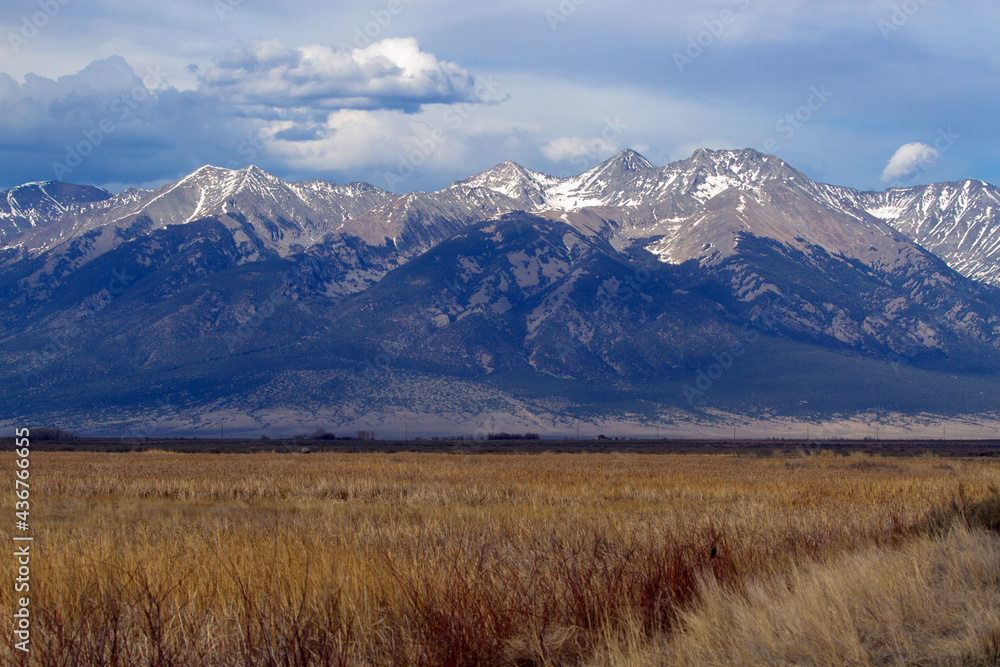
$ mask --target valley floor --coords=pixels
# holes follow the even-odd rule
[[[426,438],[365,440],[350,438],[330,439],[307,437],[262,439],[77,437],[65,439],[32,441],[36,451],[137,453],[154,450],[195,454],[238,454],[245,453],[300,454],[305,447],[310,453],[373,454],[421,453],[456,454],[594,454],[598,453],[627,454],[713,454],[755,456],[809,456],[824,452],[835,455],[862,454],[877,456],[906,457],[930,455],[954,458],[1000,457],[1000,440],[992,439],[813,439],[789,438],[754,439],[742,438],[620,438],[476,439],[441,437]],[[0,446],[14,447],[14,438],[0,439]]]
[[[456,447],[446,452],[347,452],[216,454],[156,450],[127,452],[36,451],[31,455],[33,550],[31,665],[589,665],[874,664],[968,665],[1000,663],[1000,465],[990,457],[892,456],[788,447],[714,454],[607,451],[600,453],[494,453]],[[3,664],[28,664],[9,642],[0,648]],[[0,586],[0,608],[14,608],[13,584]],[[2,558],[0,580],[15,581],[15,559]],[[0,614],[0,632],[11,637],[12,615]],[[5,450],[0,469],[13,471],[13,453]]]

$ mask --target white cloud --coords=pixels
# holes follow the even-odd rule
[[[937,161],[940,157],[940,153],[930,146],[917,142],[913,142],[902,145],[890,159],[882,174],[882,181],[891,182],[914,177],[920,169]]]
[[[200,92],[213,94],[232,104],[240,105],[248,113],[267,118],[293,110],[306,111],[314,116],[323,116],[340,109],[393,109],[413,113],[426,104],[482,101],[472,74],[456,64],[439,60],[432,54],[422,52],[416,38],[392,38],[373,43],[365,48],[345,51],[319,44],[290,49],[277,40],[255,40],[235,47],[200,76]]]
[[[591,161],[614,154],[619,150],[619,144],[604,138],[560,137],[550,141],[541,147],[542,153],[550,160],[557,162],[585,159]]]
[[[126,173],[138,183],[173,178],[205,163],[238,168],[252,162],[283,174],[289,169],[312,176],[333,169],[369,169],[366,176],[392,170],[418,150],[417,161],[427,174],[466,155],[464,136],[481,134],[479,112],[504,98],[490,76],[478,80],[463,68],[421,51],[416,39],[386,39],[360,49],[341,51],[320,45],[289,49],[279,41],[256,41],[233,48],[199,76],[197,89],[179,91],[160,75],[141,78],[123,58],[116,56],[94,62],[78,72],[53,79],[27,74],[23,84],[0,72],[0,173],[9,184],[53,177],[100,184],[121,182]]]
[[[432,135],[433,130],[422,116],[406,116],[386,110],[343,110],[333,114],[326,125],[325,137],[314,141],[275,141],[269,145],[269,152],[291,168],[301,171],[345,170],[376,167],[389,165],[393,168],[413,150],[419,147],[427,164],[434,164],[448,153],[448,145],[454,138],[446,137],[437,142]]]

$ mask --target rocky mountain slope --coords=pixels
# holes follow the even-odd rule
[[[890,224],[908,237],[939,256],[964,276],[994,285],[1000,285],[1000,191],[995,186],[981,181],[966,180],[954,183],[941,183],[905,188],[895,188],[881,192],[859,192],[832,188],[843,200]]]
[[[35,227],[51,224],[91,203],[103,201],[111,197],[110,193],[103,189],[90,186],[82,186],[56,181],[28,183],[0,192],[0,243],[4,242],[28,231]]]
[[[412,410],[453,422],[490,410],[541,410],[555,421],[625,412],[658,415],[664,410],[829,415],[883,408],[914,414],[929,412],[995,412],[1000,362],[1000,297],[990,268],[998,191],[988,184],[941,184],[872,194],[814,182],[777,158],[751,151],[697,151],[691,158],[659,168],[629,150],[578,176],[558,179],[507,162],[436,192],[395,195],[366,184],[286,183],[252,166],[238,171],[206,167],[153,192],[131,189],[117,195],[67,184],[34,184],[13,189],[10,230],[0,248],[0,367],[8,390],[1,402],[11,415],[37,419],[54,414],[82,423],[122,423],[166,398],[183,401],[181,425],[239,417],[255,427],[321,413],[325,420],[372,415],[386,423]]]

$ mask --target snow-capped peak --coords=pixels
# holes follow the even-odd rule
[[[510,197],[516,198],[528,191],[540,192],[546,184],[554,179],[543,174],[529,170],[515,162],[507,160],[490,169],[455,183],[450,188],[462,187],[469,188],[484,188],[492,190]]]
[[[0,241],[11,235],[15,236],[31,228],[48,225],[75,210],[111,197],[110,193],[102,188],[91,186],[83,186],[50,180],[30,182],[18,185],[0,193]]]
[[[749,233],[793,244],[801,241],[864,260],[881,237],[896,237],[898,230],[939,255],[963,274],[1000,285],[1000,189],[972,180],[867,193],[814,182],[779,159],[752,149],[716,150],[701,148],[685,159],[657,168],[635,150],[626,149],[579,175],[555,178],[508,160],[435,193],[412,193],[399,197],[366,183],[339,185],[320,180],[287,183],[253,165],[237,170],[207,165],[155,191],[127,190],[112,198],[107,192],[52,182],[26,184],[2,194],[0,205],[0,234],[22,235],[29,248],[41,251],[96,229],[108,234],[107,248],[125,236],[114,229],[149,231],[212,218],[242,235],[252,226],[265,245],[284,252],[314,243],[324,234],[355,235],[372,244],[399,237],[411,225],[425,238],[429,225],[446,233],[472,222],[519,210],[553,216],[590,232],[631,240],[660,238],[657,252],[676,261],[734,248],[734,235]],[[63,220],[50,230],[27,230]]]
[[[654,165],[643,156],[637,152],[631,149],[625,149],[608,160],[600,166],[618,166],[624,170],[633,171],[642,171],[654,169]]]
[[[525,204],[525,209],[539,211],[554,210],[568,212],[587,207],[608,205],[617,192],[627,189],[629,182],[655,171],[655,167],[639,153],[629,149],[621,152],[604,162],[576,176],[560,178],[529,170],[513,161],[505,161],[488,170],[453,184],[449,189],[475,188],[488,189]]]

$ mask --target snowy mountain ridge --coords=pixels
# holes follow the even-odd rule
[[[564,221],[587,233],[615,240],[618,245],[640,243],[667,262],[716,261],[734,253],[742,234],[765,236],[797,248],[814,246],[870,264],[906,261],[897,257],[873,258],[904,238],[934,253],[965,276],[1000,286],[1000,189],[977,180],[867,192],[815,182],[776,157],[753,150],[698,150],[686,159],[657,168],[636,151],[626,150],[578,175],[561,179],[506,161],[436,192],[396,195],[366,183],[342,185],[316,180],[289,184],[255,166],[237,170],[206,166],[152,192],[130,188],[115,196],[95,188],[67,198],[68,184],[31,183],[0,193],[0,240],[32,256],[71,244],[88,257],[105,252],[137,234],[205,219],[216,219],[231,231],[247,262],[271,252],[283,256],[334,238],[357,238],[372,247],[407,246],[406,255],[421,252],[467,224],[521,210]]]
[[[154,191],[128,189],[112,197],[105,190],[58,183],[29,184],[1,195],[12,200],[0,251],[0,357],[7,413],[49,419],[98,402],[128,420],[155,400],[153,391],[178,398],[193,425],[221,405],[248,415],[303,408],[336,416],[363,409],[390,420],[402,399],[427,415],[495,411],[495,397],[536,395],[567,415],[650,408],[770,409],[839,415],[883,403],[909,412],[995,411],[1000,381],[1000,290],[965,278],[945,262],[996,284],[991,268],[1000,198],[995,187],[975,181],[868,192],[814,182],[779,159],[753,150],[701,151],[684,160],[658,168],[627,150],[577,176],[557,179],[508,161],[437,191],[397,195],[364,183],[286,182],[255,167],[235,170],[206,166]],[[744,349],[745,358],[696,400],[685,389],[730,349]]]

